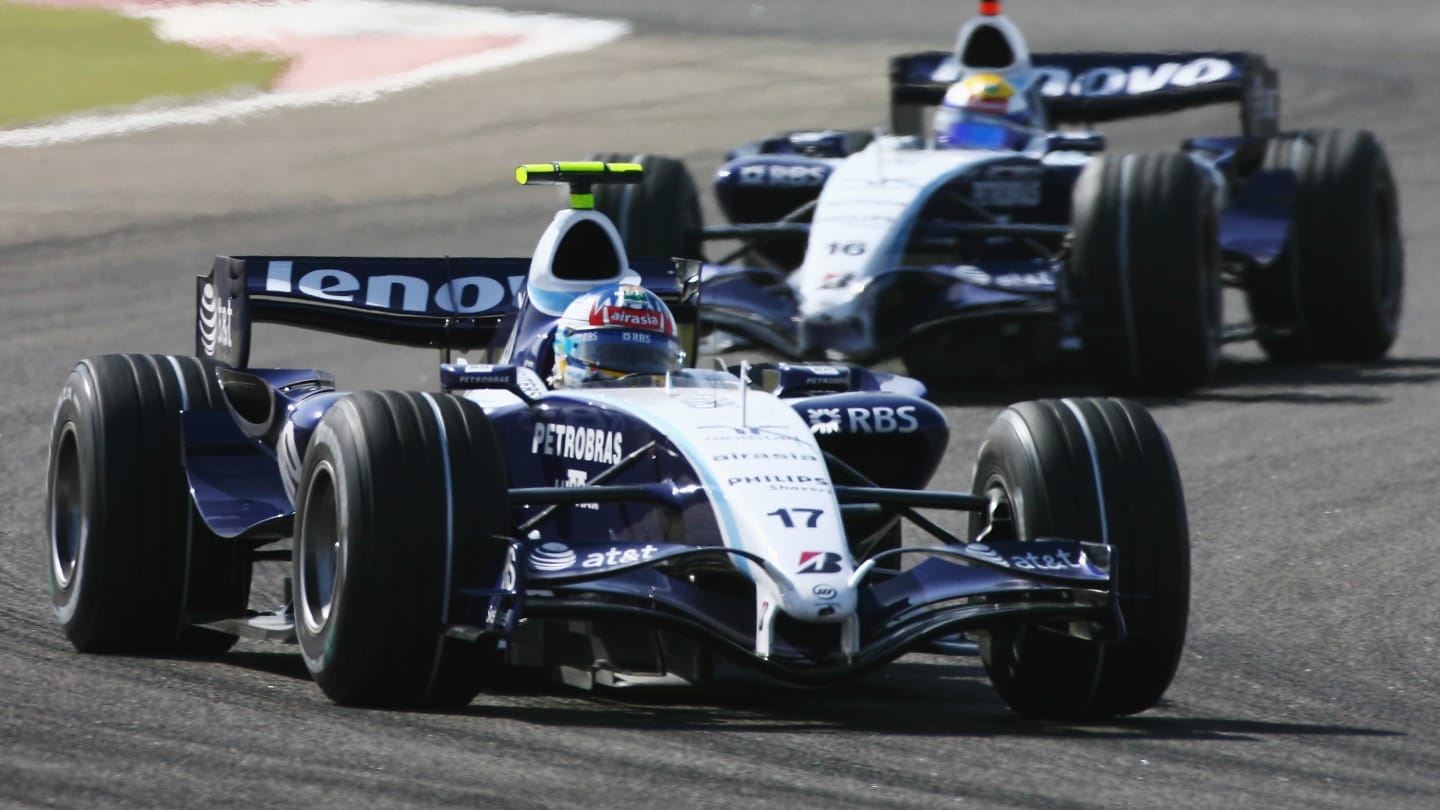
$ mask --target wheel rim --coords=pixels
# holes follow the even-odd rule
[[[66,422],[55,452],[51,508],[51,567],[56,587],[62,591],[70,588],[74,581],[83,541],[88,533],[88,521],[85,515],[77,439],[74,424]]]
[[[331,617],[343,566],[343,549],[339,529],[340,525],[333,469],[328,462],[321,462],[315,468],[301,502],[305,504],[302,529],[298,538],[298,557],[300,567],[298,613],[307,630],[314,634],[324,629]]]

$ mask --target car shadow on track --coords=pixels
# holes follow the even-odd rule
[[[1382,404],[1390,399],[1384,392],[1393,387],[1427,385],[1440,380],[1440,357],[1403,357],[1367,364],[1289,364],[1226,357],[1209,385],[1185,395],[1171,397],[1139,396],[1131,397],[1152,408],[1172,407],[1201,402],[1272,402],[1288,404],[1355,405]],[[1048,398],[1108,396],[1112,393],[1073,373],[1037,373],[1002,381],[976,381],[970,384],[931,389],[928,399],[942,406],[991,406],[1000,408],[1017,401]]]
[[[578,691],[559,686],[535,686],[498,695],[482,693],[463,713],[490,719],[501,718],[546,725],[613,729],[686,730],[715,729],[768,732],[840,731],[886,735],[1153,739],[1239,741],[1279,735],[1354,736],[1397,736],[1398,731],[1352,726],[1183,717],[1172,714],[1169,701],[1147,714],[1096,723],[1061,723],[1032,720],[1012,713],[992,690],[978,661],[967,659],[955,664],[901,660],[876,673],[846,685],[814,689],[788,687],[756,678],[704,687]]]
[[[518,675],[491,682],[467,708],[456,710],[415,710],[420,714],[446,714],[576,728],[686,730],[716,729],[768,732],[840,731],[891,735],[1043,737],[1062,739],[1113,739],[1255,741],[1273,736],[1370,737],[1402,736],[1401,731],[1361,726],[1178,716],[1169,700],[1145,714],[1102,722],[1082,723],[1043,722],[1019,716],[1009,710],[991,688],[977,658],[935,661],[928,656],[901,660],[855,682],[824,688],[795,688],[747,674],[731,675],[710,686],[580,690],[545,679]],[[222,659],[227,665],[308,682],[309,675],[300,656],[295,651],[269,652],[232,651]],[[329,703],[316,687],[313,694],[317,703]]]

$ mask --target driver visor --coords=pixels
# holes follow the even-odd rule
[[[566,338],[568,346],[566,354],[570,361],[609,372],[621,374],[661,374],[682,368],[684,355],[678,340],[661,332],[611,328],[576,331]]]

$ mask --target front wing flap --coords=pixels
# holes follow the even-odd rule
[[[488,619],[471,627],[452,629],[452,635],[514,637],[514,618],[612,621],[676,632],[688,636],[748,666],[793,683],[822,683],[851,677],[884,664],[937,636],[1013,624],[1054,624],[1063,631],[1091,638],[1121,640],[1125,633],[1112,576],[1115,549],[1106,545],[1050,538],[1029,542],[964,543],[900,550],[883,555],[924,555],[926,559],[903,571],[883,570],[867,562],[850,579],[859,596],[856,614],[842,622],[801,624],[757,603],[752,594],[726,593],[665,572],[665,565],[692,554],[726,554],[733,550],[659,543],[568,543],[525,541],[514,545],[521,561],[507,568],[506,589],[464,592],[476,601],[467,614]],[[805,587],[768,566],[751,566],[757,577],[775,577],[769,588]],[[495,621],[498,598],[502,620],[505,605],[516,608],[511,621]]]

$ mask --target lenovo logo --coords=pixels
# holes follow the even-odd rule
[[[1047,96],[1113,96],[1149,93],[1172,88],[1187,88],[1235,78],[1238,74],[1235,65],[1228,60],[1214,57],[1203,57],[1186,62],[1170,61],[1155,65],[1111,66],[1095,67],[1076,74],[1064,68],[1053,66],[1035,66],[1034,73],[1042,93]]]
[[[297,280],[293,260],[273,260],[268,263],[264,292],[285,295],[299,295],[318,300],[382,310],[424,314],[433,310],[462,315],[481,313],[495,308],[506,300],[507,290],[501,282],[486,276],[462,276],[440,283],[433,290],[429,279],[397,274],[365,276],[334,268],[323,268],[304,271]]]

